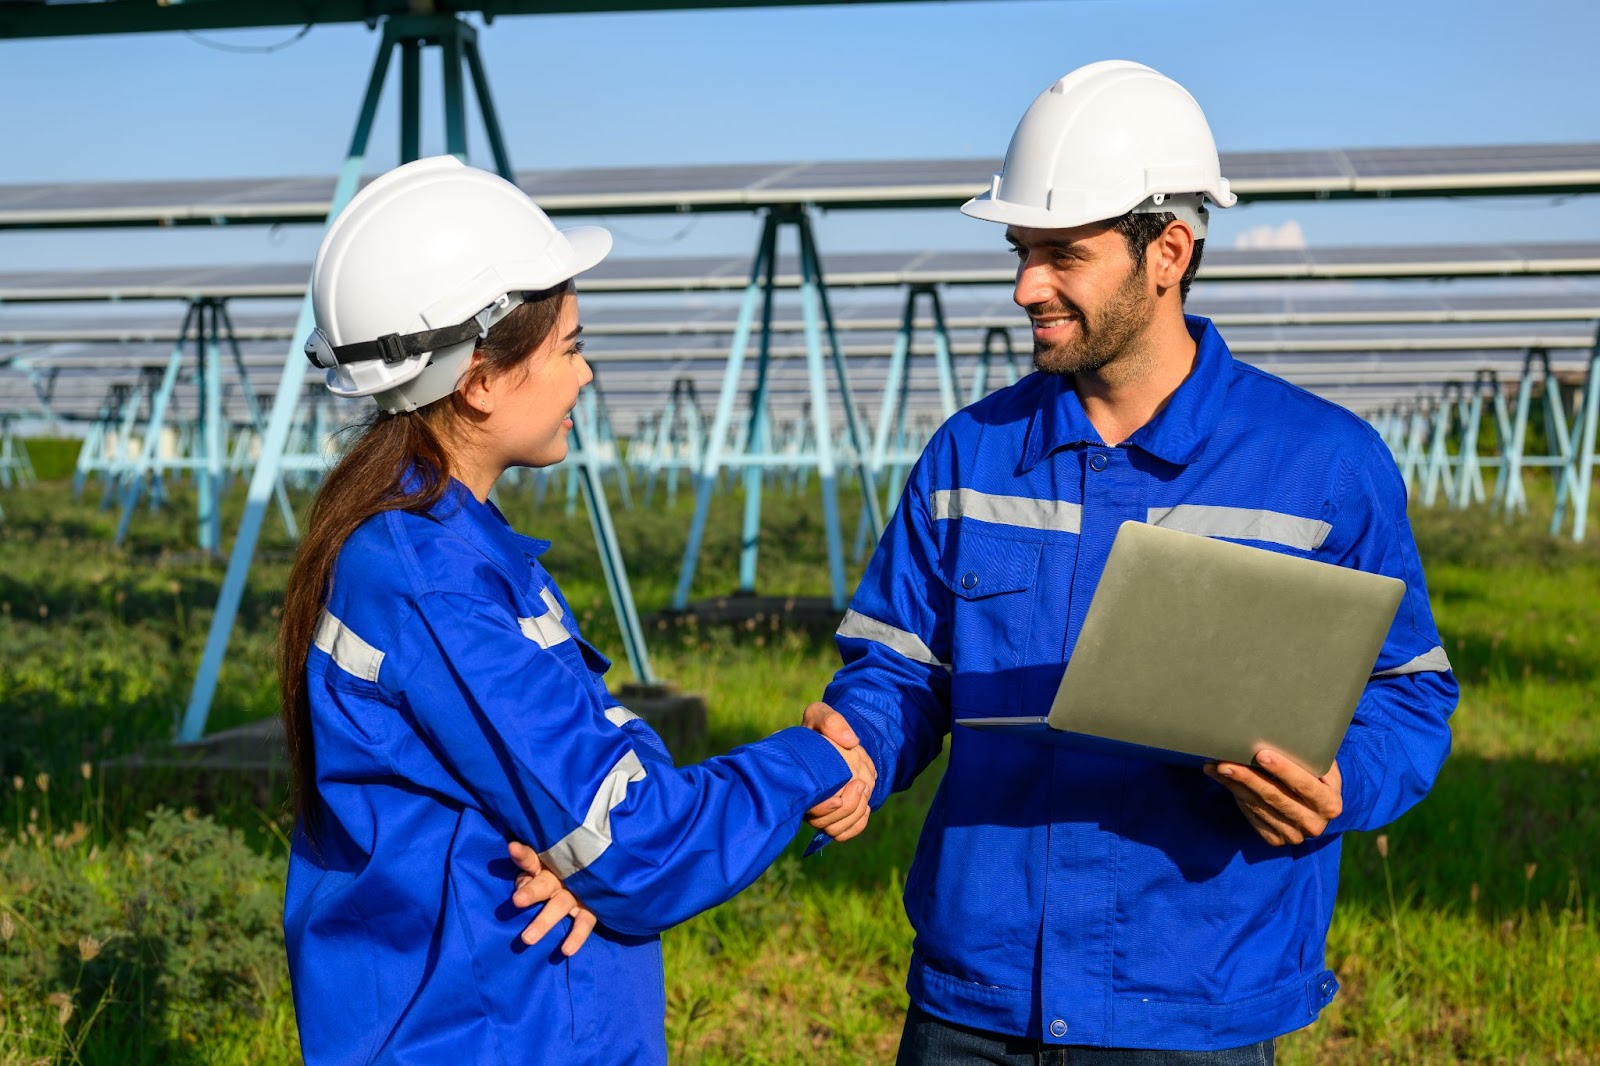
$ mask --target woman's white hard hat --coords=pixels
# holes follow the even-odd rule
[[[966,203],[960,210],[974,218],[1030,228],[1063,229],[1114,219],[1130,212],[1173,212],[1203,238],[1207,222],[1205,200],[1225,209],[1238,201],[1223,177],[1213,136],[1200,106],[1182,86],[1146,66],[1122,59],[1088,64],[1062,77],[1033,101],[1012,136],[1001,173],[994,175],[990,189]]]
[[[494,174],[466,166],[450,155],[407,163],[378,177],[358,193],[328,228],[316,256],[312,284],[316,329],[304,347],[312,363],[327,370],[326,387],[341,397],[374,397],[380,408],[391,413],[414,410],[453,392],[481,335],[523,301],[523,293],[552,289],[601,262],[613,244],[607,230],[590,226],[559,230],[520,188]]]

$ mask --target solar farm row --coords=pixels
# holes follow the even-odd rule
[[[791,204],[870,209],[930,207],[958,204],[985,188],[999,161],[971,158],[524,170],[517,173],[518,183],[551,214],[607,214],[756,209]],[[1222,169],[1242,200],[1456,195],[1555,194],[1600,190],[1600,143],[1374,148],[1222,153]],[[324,177],[17,184],[0,186],[0,228],[35,227],[321,223],[330,208],[334,178]]]

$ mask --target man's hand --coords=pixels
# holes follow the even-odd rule
[[[1255,767],[1229,762],[1207,763],[1204,771],[1229,789],[1247,821],[1269,845],[1278,846],[1297,844],[1322,834],[1330,821],[1342,812],[1342,776],[1336,761],[1323,777],[1316,777],[1285,756],[1269,749],[1262,749],[1256,753]]]
[[[877,779],[876,769],[845,718],[825,703],[817,702],[806,707],[801,723],[831,741],[850,766],[853,778],[839,793],[809,810],[805,819],[808,824],[838,841],[847,840],[859,834],[865,827],[870,816],[869,800]]]
[[[553,872],[545,868],[534,850],[518,842],[508,844],[510,856],[522,872],[518,875],[512,901],[516,907],[526,908],[543,901],[545,905],[521,934],[521,940],[528,945],[537,944],[564,916],[573,918],[572,927],[559,949],[568,957],[575,955],[597,924],[597,916],[582,905]]]

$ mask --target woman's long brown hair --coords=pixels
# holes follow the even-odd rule
[[[452,477],[449,448],[473,416],[459,391],[409,413],[375,415],[356,427],[359,436],[320,486],[311,507],[308,526],[288,577],[277,650],[282,712],[292,775],[290,795],[296,815],[307,837],[315,843],[322,812],[316,777],[306,667],[318,619],[329,598],[333,568],[346,539],[367,519],[393,509],[425,514],[443,497]],[[518,370],[555,331],[563,300],[572,290],[571,282],[530,296],[495,325],[479,344],[472,373],[491,377]],[[404,482],[408,471],[416,474],[415,488],[407,492]]]

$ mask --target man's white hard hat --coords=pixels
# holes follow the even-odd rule
[[[1182,86],[1146,66],[1122,59],[1091,63],[1064,76],[1036,98],[1014,131],[1001,172],[993,177],[990,189],[966,203],[960,210],[979,219],[1032,228],[1063,229],[1117,218],[1127,213],[1170,211],[1190,225],[1197,239],[1206,235],[1206,200],[1226,209],[1238,201],[1222,175],[1214,139],[1201,108]]]
[[[610,232],[595,226],[558,230],[526,194],[500,176],[466,166],[450,155],[407,163],[380,176],[355,196],[329,227],[316,256],[312,285],[316,329],[305,345],[307,357],[325,370],[328,390],[345,397],[373,396],[381,409],[393,413],[414,410],[453,392],[481,335],[523,301],[523,294],[553,288],[598,264],[611,249]]]

